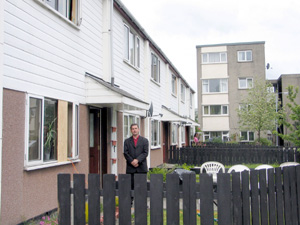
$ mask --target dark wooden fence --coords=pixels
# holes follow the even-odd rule
[[[220,162],[225,165],[232,165],[245,163],[248,164],[257,164],[255,163],[264,164],[280,164],[284,162],[293,161],[299,162],[299,153],[296,148],[272,147],[266,147],[251,145],[238,145],[234,144],[230,145],[226,145],[214,145],[187,147],[178,148],[175,146],[171,146],[168,153],[168,163],[175,164],[179,164],[200,165],[207,161],[216,161]]]
[[[58,183],[59,224],[69,225],[73,219],[75,225],[80,224],[85,225],[85,204],[88,200],[88,225],[100,224],[100,219],[103,215],[105,225],[111,225],[116,224],[115,209],[115,196],[119,197],[119,225],[132,225],[131,196],[134,196],[134,225],[147,225],[147,214],[151,225],[175,225],[180,224],[180,214],[183,214],[183,224],[188,225],[200,224],[205,225],[213,225],[217,216],[218,225],[229,225],[233,224],[240,225],[293,225],[300,224],[300,166],[289,167],[264,170],[229,174],[220,172],[217,177],[217,186],[213,185],[212,177],[207,174],[200,174],[200,182],[196,182],[196,174],[183,174],[183,179],[181,183],[177,174],[168,174],[164,184],[162,174],[153,174],[149,182],[144,174],[135,176],[135,190],[131,191],[130,175],[120,174],[116,184],[115,175],[103,175],[103,189],[100,189],[100,175],[88,174],[88,189],[85,188],[85,174],[73,174],[73,187],[71,187],[71,174],[58,174]],[[197,205],[200,206],[200,221],[197,222]],[[164,198],[166,202],[166,216],[164,216]],[[103,205],[99,203],[102,195]],[[182,198],[182,207],[178,204]]]

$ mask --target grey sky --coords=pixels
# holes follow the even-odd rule
[[[265,41],[265,45],[266,63],[270,63],[271,68],[267,72],[267,79],[277,79],[281,74],[300,73],[300,0],[287,0],[283,1],[275,0],[226,0],[150,0],[121,0],[146,31],[163,51],[195,91],[197,90],[196,82],[196,45],[240,42]]]

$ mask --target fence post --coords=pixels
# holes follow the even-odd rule
[[[163,179],[163,175],[161,174],[151,174],[150,181],[150,224],[153,225],[163,225]]]
[[[179,224],[179,178],[178,174],[167,174],[166,177],[166,181],[167,209],[168,210],[167,215],[167,225],[175,224]]]
[[[74,196],[74,225],[84,225],[86,224],[85,217],[85,175],[83,174],[74,174],[73,176],[74,186],[73,190]]]
[[[196,225],[196,177],[195,173],[191,174],[182,174],[183,180],[183,221],[184,225]]]
[[[214,223],[214,219],[213,200],[213,183],[212,176],[209,175],[205,173],[201,174],[200,175],[200,203],[201,221],[201,225],[213,225]]]
[[[100,224],[100,175],[98,174],[88,174],[88,204],[89,224],[101,225]]]
[[[58,189],[58,212],[59,210],[58,218],[58,222],[59,224],[70,225],[71,223],[71,208],[70,185],[70,174],[58,174],[58,185],[57,183]]]

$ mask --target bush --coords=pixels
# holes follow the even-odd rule
[[[254,144],[258,145],[267,146],[271,146],[272,144],[272,142],[266,138],[260,138],[260,142],[257,138],[254,142]]]

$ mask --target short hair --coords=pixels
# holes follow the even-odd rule
[[[132,125],[131,123],[130,130],[131,130],[133,126],[137,126],[139,129],[139,125],[137,123],[133,123]]]

